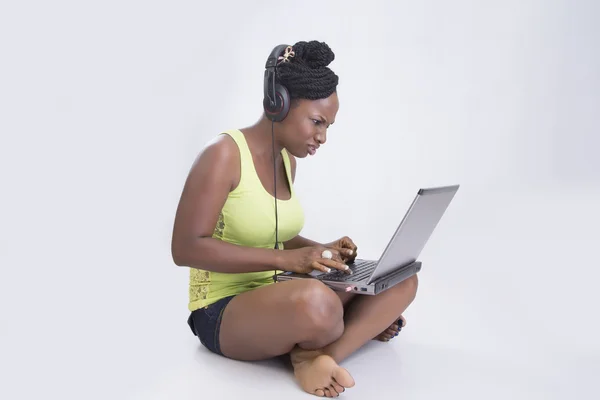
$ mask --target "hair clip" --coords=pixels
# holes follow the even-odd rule
[[[279,56],[278,59],[280,61],[285,62],[289,62],[289,58],[295,56],[295,52],[293,50],[292,46],[288,46],[285,50],[283,56]]]

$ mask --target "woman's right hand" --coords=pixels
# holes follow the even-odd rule
[[[344,272],[351,273],[350,268],[344,264],[338,251],[327,248],[323,246],[311,246],[298,249],[288,250],[283,250],[284,258],[284,266],[283,270],[296,273],[304,274],[308,274],[316,270],[321,271],[326,273],[336,269]],[[323,258],[322,253],[326,250],[330,251],[333,256],[331,259]]]

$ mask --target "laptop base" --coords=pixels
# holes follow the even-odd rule
[[[352,275],[349,275],[349,280],[345,281],[331,280],[327,280],[326,276],[314,276],[306,274],[299,274],[291,272],[285,272],[277,275],[275,279],[279,282],[301,279],[314,279],[319,280],[335,291],[350,292],[357,294],[368,295],[376,295],[383,292],[399,283],[420,272],[422,265],[421,261],[416,261],[401,268],[395,270],[386,275],[379,278],[368,285],[368,277],[360,281],[356,282],[352,279]]]

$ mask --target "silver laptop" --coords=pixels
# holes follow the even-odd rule
[[[276,276],[276,281],[286,281],[296,279],[318,279],[336,291],[354,292],[358,294],[373,295],[379,294],[419,272],[423,264],[417,259],[459,188],[459,185],[420,189],[404,217],[378,261],[372,260],[356,259],[353,263],[349,263],[352,274],[336,270],[327,273],[316,270],[309,274],[299,274],[291,272],[284,272]]]

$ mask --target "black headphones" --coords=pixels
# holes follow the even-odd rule
[[[275,212],[275,249],[279,249],[278,226],[277,193],[277,180],[275,160],[274,122],[279,122],[285,119],[289,111],[290,105],[290,98],[289,93],[286,87],[275,82],[276,72],[276,68],[280,58],[284,55],[286,49],[291,46],[283,44],[275,47],[271,52],[266,61],[264,79],[263,107],[267,118],[272,121],[273,169],[274,194]],[[274,271],[273,280],[276,281],[276,271]]]
[[[274,48],[266,61],[264,79],[264,89],[263,108],[268,119],[275,122],[280,122],[287,116],[290,106],[290,98],[289,93],[286,87],[280,84],[275,84],[276,68],[280,56],[282,56],[285,50],[289,45],[279,45]]]

